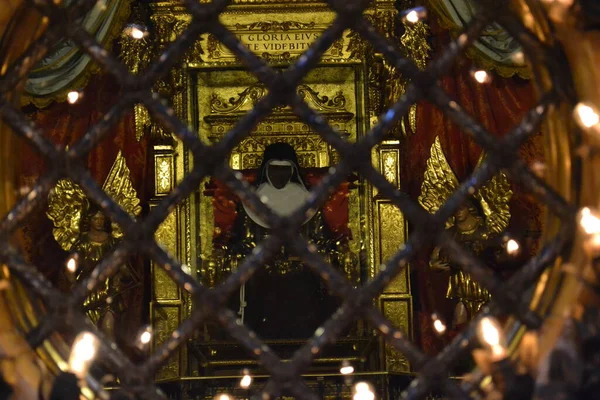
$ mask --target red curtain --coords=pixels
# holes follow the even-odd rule
[[[536,95],[530,82],[516,77],[505,79],[494,74],[490,84],[478,84],[469,73],[472,67],[470,60],[462,59],[438,82],[440,86],[475,119],[493,134],[503,136],[518,124],[526,112],[535,105]],[[442,148],[454,172],[461,181],[472,173],[481,155],[481,150],[471,138],[429,102],[418,103],[416,133],[402,143],[402,188],[416,200],[419,196],[430,148],[436,136],[440,137]],[[431,249],[426,249],[413,264],[413,292],[417,305],[417,335],[426,351],[436,353],[444,341],[434,336],[430,316],[434,311],[445,315],[449,324],[452,306],[445,298],[448,275],[430,270],[428,264]],[[508,232],[532,232],[533,236],[541,229],[541,212],[538,205],[518,187],[512,185],[513,195],[510,206],[512,216]],[[528,163],[543,159],[541,138],[539,132],[521,148],[521,157]],[[448,34],[437,26],[434,20],[431,25],[432,35],[433,58],[442,51],[450,40]],[[535,246],[529,246],[527,252],[535,252]]]
[[[237,209],[240,200],[227,186],[217,180],[212,180],[207,186],[205,194],[213,196],[214,216],[215,231],[214,236],[215,241],[220,241],[223,235],[232,230],[238,216]],[[349,182],[344,182],[330,196],[323,208],[323,217],[328,227],[335,236],[340,238],[351,239],[352,237],[348,224],[349,209],[348,208],[348,198]],[[305,182],[309,188],[317,184],[327,172],[326,168],[323,169],[311,168],[303,171]],[[242,175],[248,182],[253,183],[256,179],[256,170],[245,170]]]

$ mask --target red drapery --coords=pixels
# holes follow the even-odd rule
[[[207,186],[206,194],[213,196],[214,216],[215,231],[214,234],[214,240],[219,241],[222,235],[232,230],[238,216],[237,209],[240,199],[226,186],[218,180],[212,180]],[[349,183],[345,182],[338,187],[330,196],[323,208],[323,215],[325,222],[330,230],[336,237],[350,239],[352,238],[350,230],[348,226],[348,197]],[[317,184],[327,172],[327,169],[321,169],[311,168],[304,171],[305,182],[309,188]],[[248,182],[253,183],[256,179],[256,170],[247,170],[242,172],[244,177]]]
[[[518,124],[526,112],[535,106],[536,95],[530,82],[516,77],[507,79],[494,75],[491,84],[479,84],[471,77],[471,62],[463,59],[439,81],[439,85],[473,117],[493,134],[503,136]],[[404,141],[402,147],[402,187],[415,201],[419,196],[430,148],[436,136],[440,137],[443,150],[454,172],[461,181],[472,173],[481,155],[481,150],[471,138],[429,102],[418,103],[416,134]],[[417,336],[425,351],[435,354],[446,339],[437,339],[432,328],[431,313],[438,312],[450,318],[452,306],[445,298],[448,275],[430,270],[427,263],[432,249],[427,249],[412,263],[413,279],[413,294],[418,305],[416,325]],[[541,228],[541,210],[531,197],[523,192],[519,187],[512,185],[513,195],[510,204],[512,218],[508,228],[508,232],[538,232]],[[528,163],[543,159],[541,138],[539,133],[525,143],[521,150],[521,157]],[[433,58],[449,43],[449,36],[432,21]],[[535,251],[534,246],[529,246],[528,252]]]

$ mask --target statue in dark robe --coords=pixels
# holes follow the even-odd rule
[[[329,294],[324,281],[302,262],[301,258],[282,247],[270,262],[256,271],[240,291],[240,296],[230,300],[231,307],[238,311],[239,318],[260,336],[267,339],[288,338],[307,338],[334,313],[340,301]],[[291,215],[310,195],[294,148],[285,143],[275,143],[266,148],[254,185],[256,194],[276,213],[282,216]],[[237,211],[237,220],[224,248],[224,268],[234,270],[242,259],[251,252],[256,245],[271,233],[268,223],[241,202]],[[307,215],[299,233],[315,246],[329,262],[343,270],[351,269],[355,261],[344,248],[342,240],[334,235],[325,222],[322,211],[318,210]]]

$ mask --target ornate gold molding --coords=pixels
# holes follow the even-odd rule
[[[280,22],[273,21],[261,23],[255,23],[246,25],[238,24],[231,28],[241,41],[258,56],[271,63],[288,63],[298,58],[320,35],[326,29],[326,25],[317,25],[313,23],[304,23],[289,21]],[[207,60],[214,62],[229,62],[240,63],[239,58],[232,53],[213,35],[209,33],[206,37]],[[325,59],[344,58],[344,38],[342,37],[334,42],[324,55]],[[277,32],[275,26],[285,26],[287,31]],[[201,58],[191,58],[191,62],[202,62]],[[254,31],[256,26],[262,27],[264,29]],[[268,33],[274,30],[277,33]]]
[[[279,31],[286,32],[295,29],[299,30],[306,29],[312,29],[316,26],[314,22],[305,23],[297,21],[258,21],[253,23],[247,24],[242,24],[236,23],[234,26],[236,30],[245,30],[250,31],[257,30],[263,32],[275,31]]]
[[[382,62],[375,63],[374,50],[356,34],[345,32],[325,54],[321,61],[324,66],[303,81],[297,93],[347,140],[353,141],[367,129],[372,116],[380,115],[383,103],[382,89],[389,84]],[[197,44],[196,55],[185,59],[187,65],[179,70],[188,74],[187,92],[182,95],[189,103],[183,110],[204,141],[218,141],[268,92],[264,86],[257,85],[254,77],[239,71],[240,61],[214,37],[205,33]],[[288,66],[334,21],[335,14],[323,4],[315,2],[267,2],[234,2],[220,17],[221,22],[253,52],[271,64]],[[296,149],[301,167],[328,167],[340,160],[338,154],[287,107],[280,107],[263,119],[231,152],[229,163],[236,170],[258,168],[266,145],[275,142],[288,142]],[[350,191],[348,198],[350,226],[355,236],[349,245],[352,251],[362,252],[366,268],[378,268],[382,249],[387,255],[395,244],[392,237],[383,237],[383,247],[379,239],[381,218],[388,218],[395,223],[403,216],[389,204],[379,204],[372,197],[372,189],[367,185],[364,197],[359,197],[358,190]],[[191,217],[185,213],[185,206],[178,207],[177,227],[172,230],[181,242],[177,243],[181,257],[185,251],[194,260],[202,260],[197,267],[208,284],[215,280],[219,266],[207,262],[218,254],[212,243],[214,222],[212,197],[200,191],[198,205],[192,204]],[[151,18],[163,34],[161,46],[173,40],[189,23],[190,17],[182,7],[172,2],[150,3],[154,13]],[[375,2],[366,15],[388,38],[394,36],[396,11],[392,2]],[[403,307],[401,313],[410,312],[410,295],[405,273],[401,275],[388,295],[401,296],[398,301],[388,302],[386,313]],[[382,171],[390,180],[399,185],[397,146],[388,146],[382,156]],[[167,163],[157,159],[155,166],[157,180],[155,196],[160,197],[161,182],[167,182],[168,170]],[[185,176],[191,161],[183,153],[176,161],[176,176],[174,184]],[[395,370],[408,370],[407,363],[391,353],[386,364]],[[410,331],[408,319],[393,320]],[[154,305],[161,306],[181,301],[164,299]],[[193,225],[199,223],[190,237],[186,225]],[[160,127],[152,125],[150,130],[162,135]],[[289,46],[297,40],[302,42],[300,48]],[[405,232],[394,228],[404,241]],[[391,352],[391,348],[381,345],[382,352]],[[154,273],[155,285],[160,273],[156,269]],[[373,243],[376,230],[379,244]]]
[[[227,101],[220,96],[217,92],[212,92],[210,99],[210,109],[211,113],[227,114],[239,111],[241,107],[250,102],[254,105],[267,95],[266,85],[258,84],[249,87],[239,94],[237,98],[232,97]]]
[[[243,106],[249,103],[253,106],[266,96],[268,92],[265,85],[261,84],[257,84],[249,87],[237,95],[237,98],[232,97],[227,100],[223,99],[216,91],[212,93],[210,99],[210,109],[211,113],[220,114],[230,114],[240,111]],[[302,84],[297,87],[296,92],[318,111],[341,112],[346,112],[346,98],[342,91],[337,91],[331,98],[326,95],[322,95],[308,85]]]

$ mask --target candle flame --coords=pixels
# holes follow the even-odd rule
[[[75,273],[77,269],[77,262],[75,258],[73,257],[72,257],[68,259],[66,266],[67,270],[71,273]]]
[[[404,21],[410,24],[416,24],[422,19],[426,18],[427,14],[427,10],[423,7],[415,7],[415,8],[408,10],[404,13],[403,12],[403,17],[402,17]]]
[[[150,341],[152,336],[151,332],[147,331],[144,331],[140,336],[140,342],[143,344],[148,344]]]
[[[406,15],[406,20],[411,23],[417,23],[419,20],[420,19],[418,14],[417,11],[413,10]]]
[[[600,116],[598,111],[596,107],[590,104],[586,103],[578,103],[574,109],[574,115],[576,120],[583,128],[588,129],[600,125]]]
[[[240,386],[243,388],[249,388],[252,382],[252,378],[246,370],[240,382]]]
[[[99,341],[97,337],[90,332],[83,332],[78,334],[72,347],[69,360],[69,370],[74,374],[80,378],[83,379],[96,356],[99,345]]]
[[[354,387],[354,393],[353,400],[375,400],[375,395],[370,384],[366,382],[358,382]]]
[[[515,240],[514,239],[510,239],[506,244],[506,250],[508,254],[513,255],[517,253],[519,251],[520,247],[519,243]]]
[[[487,83],[491,80],[490,76],[487,71],[483,70],[477,70],[473,72],[473,78],[479,83],[484,84],[482,83]]]
[[[587,234],[600,234],[600,218],[596,214],[592,212],[590,208],[584,207],[580,212],[580,225]]]
[[[491,346],[498,346],[500,343],[500,332],[497,326],[497,322],[488,317],[484,317],[480,322],[481,337],[485,343]]]
[[[340,368],[340,373],[344,375],[348,375],[353,373],[354,371],[354,367],[350,365],[346,366],[344,366]]]
[[[74,104],[79,101],[82,96],[80,92],[76,91],[70,91],[67,95],[67,100],[69,104]]]
[[[446,326],[440,319],[436,319],[433,323],[433,326],[437,333],[442,334],[446,331],[447,327]]]

